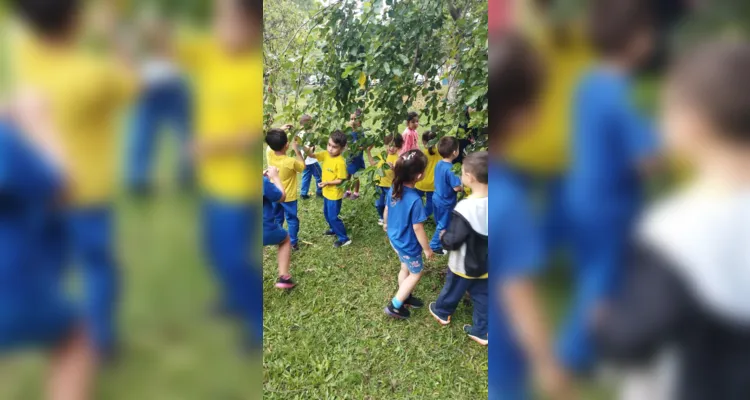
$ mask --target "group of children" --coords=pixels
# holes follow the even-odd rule
[[[407,117],[407,128],[403,134],[389,135],[384,138],[385,156],[372,156],[372,146],[364,150],[370,165],[383,169],[383,174],[374,179],[378,194],[375,203],[378,214],[378,224],[382,225],[401,264],[398,280],[399,290],[385,308],[385,314],[402,319],[410,317],[409,308],[421,308],[425,304],[412,294],[423,273],[424,259],[431,259],[434,254],[450,255],[450,273],[446,285],[437,302],[430,304],[430,311],[441,324],[446,325],[465,291],[471,293],[475,306],[474,325],[465,328],[470,337],[483,345],[487,345],[487,207],[488,157],[486,152],[472,153],[464,159],[462,178],[453,173],[454,160],[460,155],[458,138],[447,136],[437,141],[436,133],[428,131],[421,136],[425,151],[419,150],[417,145],[418,113],[410,112]],[[289,272],[289,249],[299,250],[299,219],[297,215],[297,174],[306,170],[303,153],[321,163],[322,175],[318,187],[322,188],[323,214],[330,228],[323,235],[336,236],[335,249],[352,244],[340,215],[343,198],[357,199],[359,195],[357,188],[351,193],[345,192],[341,185],[365,165],[362,152],[354,152],[346,161],[342,155],[349,142],[347,135],[337,130],[330,134],[326,151],[316,153],[310,148],[299,144],[295,137],[290,145],[287,130],[292,127],[287,125],[282,129],[271,129],[266,134],[268,168],[264,173],[264,245],[279,245],[279,275],[276,286],[283,289],[295,287]],[[430,241],[423,224],[431,214],[435,216],[436,230]],[[465,186],[471,190],[472,195],[457,207],[458,194]],[[360,113],[354,113],[350,122],[353,130],[361,128]],[[297,157],[286,155],[291,144]],[[352,133],[351,144],[360,138],[359,133]],[[302,120],[306,123],[311,120],[306,115]],[[282,227],[287,220],[288,232]],[[408,146],[417,147],[403,151]]]

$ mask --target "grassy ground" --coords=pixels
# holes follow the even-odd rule
[[[409,321],[396,321],[384,315],[383,308],[395,293],[400,265],[381,227],[377,225],[377,213],[369,196],[356,201],[345,200],[341,216],[353,241],[353,245],[340,249],[332,249],[333,238],[321,236],[327,227],[322,215],[322,200],[313,198],[299,203],[301,249],[292,259],[292,273],[300,285],[288,294],[272,287],[276,272],[276,249],[264,249],[265,344],[264,349],[264,392],[267,399],[351,398],[356,399],[455,399],[458,392],[466,399],[487,398],[487,350],[469,340],[460,328],[465,323],[471,323],[471,308],[460,304],[450,327],[439,327],[426,309],[416,310]],[[434,301],[443,285],[447,258],[427,263],[426,271],[414,294],[426,301]],[[434,231],[434,224],[428,224],[428,234]]]
[[[261,377],[260,356],[249,358],[239,355],[238,332],[232,324],[208,317],[207,310],[214,298],[215,288],[212,277],[202,258],[199,237],[199,204],[195,197],[179,193],[170,183],[172,169],[167,156],[159,169],[160,190],[153,199],[137,201],[121,195],[117,201],[118,223],[118,251],[121,262],[124,289],[121,306],[120,327],[123,343],[122,358],[116,366],[101,373],[96,399],[191,400],[220,399],[260,399]],[[44,357],[40,354],[19,354],[0,361],[0,399],[21,400],[41,398],[44,374]]]

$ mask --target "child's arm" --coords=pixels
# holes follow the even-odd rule
[[[260,141],[250,135],[237,135],[235,136],[212,139],[197,139],[194,143],[194,153],[197,158],[208,158],[216,156],[239,154],[245,154],[253,152],[257,145]]]
[[[503,309],[507,311],[515,332],[531,362],[536,377],[543,391],[553,398],[567,399],[572,398],[567,377],[556,361],[547,332],[548,330],[534,283],[530,278],[517,278],[502,284],[498,292],[502,294]]]
[[[471,227],[465,219],[454,213],[453,212],[448,227],[441,236],[441,242],[444,249],[451,251],[457,250],[461,247],[468,237],[472,230]]]
[[[318,159],[318,158],[314,152],[315,147],[314,146],[310,147],[307,147],[303,145],[302,147],[304,154],[308,157]]]
[[[330,185],[335,186],[339,185],[345,181],[342,179],[337,179],[335,180],[334,180],[326,182],[320,182],[320,184],[318,186],[322,188],[323,187],[328,186]]]
[[[429,240],[425,231],[423,223],[418,223],[412,225],[416,236],[424,252],[427,259],[431,259],[433,256],[433,252],[429,245]]]
[[[368,147],[365,152],[367,156],[369,164],[372,166],[376,166],[378,163],[376,162],[371,154],[371,148],[373,147]]]
[[[388,211],[388,207],[386,204],[383,215],[383,229],[386,233],[387,231]]]
[[[280,178],[278,168],[273,166],[269,166],[267,170],[264,173],[274,185],[280,192],[281,196],[279,198],[276,202],[281,203],[286,199],[286,194],[284,189],[283,184]]]
[[[304,159],[301,152],[299,146],[300,148],[299,144],[296,139],[295,139],[292,144],[294,150],[296,155],[296,159],[302,163],[304,170]],[[300,172],[302,171],[298,171],[296,172]]]

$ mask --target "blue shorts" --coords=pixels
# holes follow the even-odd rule
[[[18,299],[3,298],[2,301],[6,302],[0,311],[0,352],[18,350],[28,348],[53,348],[58,346],[72,335],[80,322],[72,307],[62,300],[48,296],[41,296],[48,298]]]
[[[285,239],[289,236],[287,231],[280,227],[275,228],[277,229],[270,230],[264,229],[263,234],[263,246],[268,246],[281,244]]]
[[[362,156],[358,156],[351,159],[347,160],[347,172],[349,175],[353,175],[357,172],[365,168],[364,158]]]
[[[406,255],[397,251],[400,262],[406,265],[410,273],[417,274],[422,272],[424,266],[423,257],[421,253],[419,255],[415,256]]]

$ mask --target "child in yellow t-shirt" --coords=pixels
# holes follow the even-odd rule
[[[338,129],[330,135],[327,146],[327,151],[314,153],[308,148],[305,149],[308,156],[316,158],[321,163],[322,171],[322,181],[317,185],[322,188],[322,192],[324,199],[324,216],[329,225],[329,229],[324,233],[328,236],[337,236],[337,240],[334,244],[335,249],[352,244],[351,240],[347,235],[345,226],[339,216],[344,195],[344,190],[340,186],[348,177],[346,166],[346,162],[341,155],[347,144],[347,136]]]
[[[214,2],[213,36],[201,41],[184,43],[178,50],[179,60],[192,80],[195,112],[196,116],[194,149],[199,186],[204,197],[203,224],[206,254],[223,289],[223,303],[219,305],[221,310],[241,316],[246,323],[248,343],[256,349],[262,347],[262,291],[260,250],[256,248],[256,241],[258,217],[254,201],[262,198],[261,180],[262,168],[258,156],[262,139],[262,81],[263,67],[261,43],[262,39],[262,3],[237,0],[221,0]]]
[[[425,212],[428,218],[433,214],[433,196],[435,188],[434,185],[434,177],[435,167],[442,158],[437,149],[436,145],[429,146],[429,143],[435,140],[437,136],[434,132],[428,131],[423,133],[422,138],[422,142],[425,150],[424,153],[428,161],[424,176],[422,180],[417,182],[415,186],[417,193],[425,199]]]
[[[382,156],[378,156],[379,161],[376,161],[371,154],[371,148],[368,148],[366,152],[370,165],[384,168],[385,163],[389,166],[384,171],[384,175],[377,180],[377,187],[380,197],[376,200],[375,205],[379,215],[378,225],[382,226],[384,223],[383,216],[386,205],[386,201],[387,193],[392,184],[394,174],[393,169],[399,157],[399,152],[403,145],[404,141],[402,135],[393,136],[389,135],[384,138],[384,143],[387,147],[387,156],[383,161]]]
[[[292,248],[296,251],[299,250],[298,242],[299,220],[297,213],[298,200],[297,179],[298,173],[304,172],[305,166],[304,160],[300,151],[296,140],[292,142],[294,150],[296,154],[296,159],[285,155],[289,147],[289,143],[287,135],[285,131],[278,129],[272,129],[266,135],[265,141],[273,152],[268,155],[268,165],[278,168],[280,178],[284,187],[284,191],[286,195],[284,202],[274,203],[274,210],[275,222],[282,227],[286,216]]]

